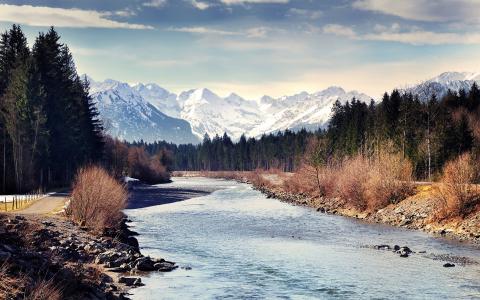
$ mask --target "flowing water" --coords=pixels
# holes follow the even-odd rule
[[[142,279],[146,286],[133,290],[133,299],[350,299],[463,299],[480,298],[480,265],[475,263],[461,264],[457,263],[455,268],[444,268],[443,264],[448,261],[456,261],[455,257],[467,257],[471,262],[480,261],[480,252],[478,248],[433,237],[421,232],[373,224],[366,224],[353,219],[319,213],[309,208],[294,206],[266,197],[246,184],[223,180],[200,178],[174,178],[173,183],[165,185],[178,188],[215,188],[219,190],[208,195],[174,203],[126,211],[133,221],[134,229],[141,234],[138,238],[144,254],[176,261],[182,268],[170,273],[156,273]],[[391,251],[376,250],[369,246],[376,244],[406,245],[418,253],[403,259]],[[440,255],[450,255],[446,261],[435,259]]]

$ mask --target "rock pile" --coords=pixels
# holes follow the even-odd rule
[[[101,236],[95,236],[71,223],[65,220],[57,218],[45,219],[26,218],[21,216],[5,218],[0,225],[0,265],[6,261],[13,261],[21,269],[34,273],[48,265],[47,274],[69,273],[61,277],[66,277],[73,281],[86,282],[84,277],[93,278],[90,282],[86,293],[81,296],[86,299],[128,299],[125,291],[129,288],[143,286],[141,279],[129,276],[146,272],[170,272],[178,267],[175,263],[161,259],[156,259],[145,256],[140,252],[137,240],[133,237],[135,233],[129,230],[125,218],[119,231],[105,233]],[[107,271],[98,275],[98,272],[89,267],[92,263]],[[108,272],[121,273],[116,284],[113,278],[118,276],[108,276]]]

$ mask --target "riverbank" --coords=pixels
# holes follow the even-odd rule
[[[128,299],[129,289],[143,285],[139,277],[149,272],[168,272],[177,268],[176,264],[162,259],[155,259],[142,255],[134,232],[129,230],[126,216],[118,229],[106,231],[102,234],[94,234],[76,225],[60,215],[15,212],[8,214],[0,214],[0,275],[2,279],[0,285],[0,299]]]
[[[249,172],[182,172],[181,176],[203,176],[213,178],[220,178],[231,179],[252,184],[255,188],[268,196],[291,204],[311,207],[321,213],[335,214],[360,219],[368,222],[379,223],[416,230],[421,230],[437,236],[447,237],[452,239],[480,244],[480,210],[465,217],[439,221],[434,220],[438,209],[438,201],[435,197],[435,189],[439,188],[436,184],[420,183],[414,184],[414,195],[376,211],[361,211],[346,205],[346,202],[339,199],[332,199],[304,194],[290,192],[284,183],[296,174],[277,172],[272,173],[266,172],[261,173]]]

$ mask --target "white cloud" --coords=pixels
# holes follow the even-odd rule
[[[323,12],[319,10],[310,10],[304,9],[292,8],[288,10],[287,15],[289,17],[299,17],[311,19],[313,20],[318,19],[323,15]]]
[[[373,29],[373,33],[361,34],[356,33],[351,27],[335,24],[328,24],[323,27],[323,33],[346,37],[355,40],[383,41],[390,42],[396,42],[414,45],[445,45],[449,44],[468,45],[480,44],[480,34],[476,33],[464,33],[442,32],[436,32],[428,31],[415,27],[408,27],[406,30],[397,23],[393,23],[390,27],[384,25],[376,24]]]
[[[211,35],[230,36],[234,36],[238,37],[240,36],[250,38],[266,38],[269,33],[275,32],[279,33],[284,31],[280,29],[273,28],[262,26],[257,27],[253,27],[236,31],[232,31],[220,29],[209,27],[204,27],[198,26],[200,27],[172,27],[167,29],[168,31],[181,32],[202,35]]]
[[[113,16],[124,17],[126,18],[131,17],[137,15],[136,11],[126,8],[128,9],[119,10],[111,12],[105,12],[104,15],[107,16]]]
[[[150,0],[150,1],[143,3],[143,6],[149,7],[153,7],[158,8],[163,7],[167,2],[167,0]]]
[[[255,27],[247,30],[246,33],[247,36],[253,38],[261,38],[266,37],[267,33],[272,29],[265,27]]]
[[[240,35],[240,33],[236,32],[221,30],[212,28],[202,27],[173,27],[168,29],[170,31],[178,32],[182,32],[196,34],[201,34],[220,35]]]
[[[458,0],[454,1],[450,0],[404,0],[400,1],[382,0],[357,0],[353,2],[353,7],[358,9],[372,11],[390,15],[394,15],[406,19],[419,21],[438,22],[453,22],[457,21],[471,23],[476,23],[480,22],[480,1],[476,0]]]
[[[289,3],[290,0],[219,0],[223,3],[227,5],[233,5],[252,4],[285,4]]]
[[[11,22],[33,26],[49,26],[79,28],[114,28],[137,29],[153,29],[153,27],[139,24],[134,24],[107,19],[106,17],[111,16],[113,12],[102,12],[91,10],[57,8],[26,5],[18,5],[0,4],[0,21]]]
[[[340,36],[351,37],[349,38],[357,36],[356,35],[353,29],[349,27],[337,24],[328,24],[323,27],[323,32],[327,34],[332,34]]]
[[[231,39],[229,40],[224,40],[217,43],[218,47],[223,49],[227,49],[233,51],[256,51],[260,50],[277,51],[283,53],[295,53],[300,56],[306,49],[304,44],[292,42],[292,39],[279,41],[280,40],[249,40]]]
[[[200,10],[204,10],[209,8],[210,7],[210,3],[209,5],[208,3],[195,0],[190,0],[189,2],[196,8]]]
[[[367,34],[358,38],[363,40],[384,41],[397,42],[415,45],[437,45],[456,44],[458,45],[463,44],[465,45],[480,44],[480,34],[473,34],[465,33],[467,34],[449,33],[441,33],[419,30],[421,31],[399,32],[389,32],[389,31],[371,34]]]

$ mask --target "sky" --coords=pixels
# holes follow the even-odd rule
[[[154,82],[175,93],[194,88],[206,87],[223,96],[233,92],[252,99],[267,95],[277,97],[305,91],[314,92],[333,86],[340,86],[348,90],[357,90],[376,98],[393,88],[418,83],[447,71],[480,72],[480,0],[230,0],[7,0],[0,0],[0,30],[4,31],[14,23],[20,24],[32,45],[38,32],[45,31],[52,25],[58,30],[64,43],[68,44],[73,54],[79,73],[86,73],[96,80],[114,79],[131,83],[140,82]]]

